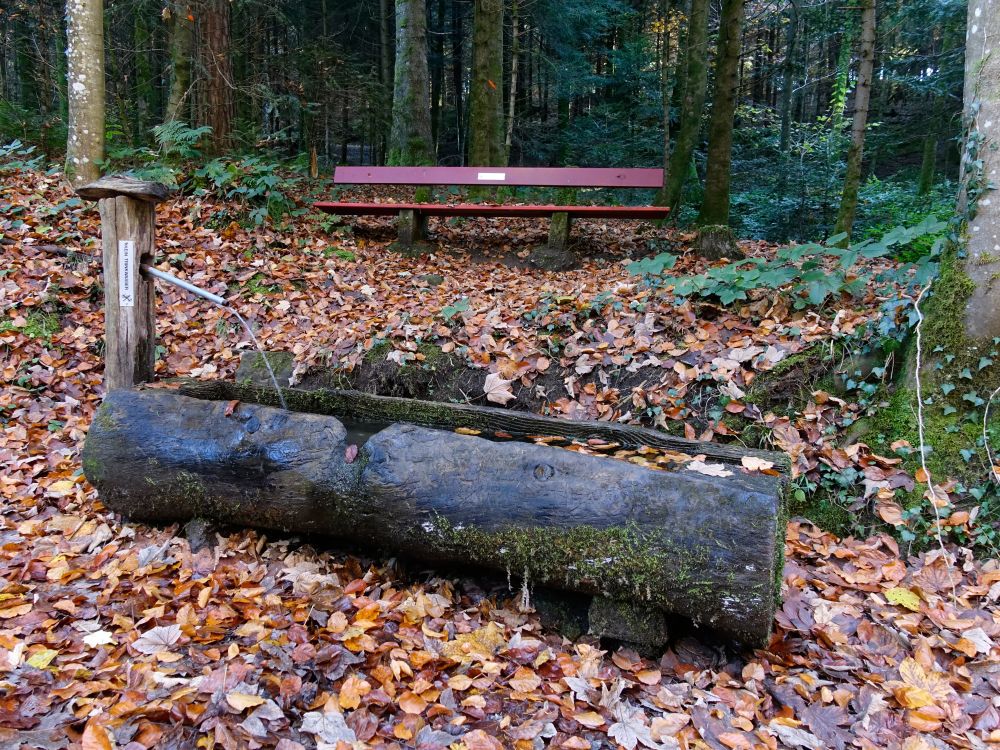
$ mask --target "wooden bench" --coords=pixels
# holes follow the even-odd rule
[[[662,186],[663,174],[662,169],[644,168],[585,168],[461,167],[362,167],[342,166],[335,169],[334,184],[392,185],[507,186],[541,187],[658,189]],[[499,205],[483,203],[440,204],[426,203],[317,202],[314,207],[327,213],[346,215],[398,215],[399,243],[408,247],[426,238],[426,218],[433,216],[550,217],[549,249],[559,252],[567,247],[572,219],[584,218],[663,219],[669,213],[669,208],[654,206],[553,205]]]

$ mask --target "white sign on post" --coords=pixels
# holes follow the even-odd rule
[[[504,181],[506,178],[506,174],[501,172],[479,172],[477,176],[478,180],[485,181]]]
[[[136,258],[135,257],[135,242],[131,240],[120,240],[118,244],[118,259],[119,307],[134,307],[136,292],[134,279]]]

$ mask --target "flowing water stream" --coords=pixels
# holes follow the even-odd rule
[[[287,410],[287,405],[268,357],[261,346],[250,325],[236,309],[227,302],[224,298],[206,291],[190,283],[147,265],[143,264],[141,268],[147,274],[162,281],[208,301],[233,316],[238,320],[261,355],[278,398],[283,408]]]

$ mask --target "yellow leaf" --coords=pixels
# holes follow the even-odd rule
[[[933,705],[944,705],[953,697],[953,691],[944,674],[939,672],[927,671],[912,657],[907,657],[901,663],[899,669],[900,675],[905,685],[903,690],[894,690],[894,694],[899,702],[907,708],[917,709]]]
[[[24,603],[5,608],[0,610],[0,619],[7,619],[26,614],[32,610],[32,603]]]
[[[453,690],[461,692],[469,689],[473,682],[472,678],[464,674],[459,674],[452,677],[448,680],[447,686]]]
[[[340,691],[338,698],[339,706],[343,709],[354,709],[360,706],[361,698],[366,695],[371,691],[371,684],[355,675],[348,677]]]
[[[527,667],[521,666],[516,671],[509,681],[510,686],[519,692],[525,693],[529,693],[536,689],[541,683],[541,680],[533,670]]]
[[[657,669],[640,670],[636,675],[637,679],[643,684],[652,686],[658,684],[661,680],[661,671]]]
[[[49,492],[61,495],[66,495],[73,491],[75,487],[75,482],[71,480],[62,480],[55,482],[49,486]]]
[[[417,715],[421,713],[427,706],[427,702],[420,696],[408,690],[399,696],[397,703],[406,713]]]
[[[113,750],[114,746],[106,728],[97,722],[97,717],[92,717],[87,723],[81,741],[82,750]]]
[[[580,712],[573,715],[574,720],[583,725],[590,728],[596,728],[603,725],[605,721],[601,715],[594,711],[586,711],[584,712]]]
[[[886,591],[886,598],[891,603],[902,606],[917,613],[920,609],[920,599],[918,595],[912,591],[908,589],[900,587],[896,587]]]
[[[743,467],[750,471],[765,471],[774,467],[774,463],[757,457],[749,456],[745,456],[740,460]]]
[[[50,649],[45,649],[36,652],[26,660],[28,664],[38,669],[44,669],[49,666],[49,665],[58,654],[57,651]]]
[[[452,641],[442,644],[441,653],[452,660],[467,663],[476,660],[484,660],[488,659],[507,642],[500,627],[495,622],[491,622],[486,626],[472,633],[460,634]]]
[[[226,695],[226,699],[230,706],[238,711],[242,711],[248,708],[259,706],[265,702],[265,698],[260,696],[233,692]]]

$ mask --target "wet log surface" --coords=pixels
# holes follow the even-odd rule
[[[690,471],[660,472],[622,461],[522,442],[499,442],[411,424],[395,424],[372,435],[353,457],[344,425],[332,416],[283,410],[246,402],[219,401],[191,398],[163,389],[111,392],[94,419],[84,450],[84,472],[109,507],[135,519],[164,523],[206,516],[223,522],[340,537],[431,562],[473,564],[526,577],[530,582],[654,607],[691,618],[750,644],[766,643],[778,594],[784,535],[783,478],[737,473],[720,479]]]
[[[706,455],[705,461],[739,465],[744,456],[755,456],[771,462],[780,470],[787,472],[790,464],[787,454],[746,449],[734,446],[688,440],[643,427],[596,421],[574,421],[498,408],[381,396],[351,390],[282,388],[281,392],[289,408],[301,412],[330,415],[359,421],[388,422],[402,421],[425,426],[452,429],[459,427],[526,435],[556,435],[570,439],[584,440],[597,438],[629,447],[649,446],[692,455]],[[195,398],[213,400],[235,400],[272,406],[281,406],[275,388],[218,380],[185,383],[179,388],[182,394]]]

